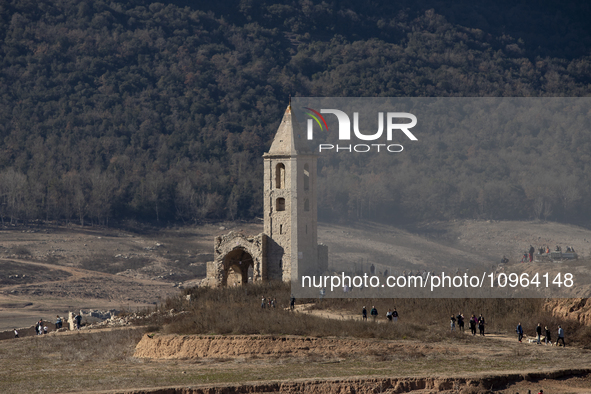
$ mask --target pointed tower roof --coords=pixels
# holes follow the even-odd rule
[[[282,156],[287,155],[291,156],[301,154],[311,154],[312,150],[304,132],[301,131],[292,113],[291,104],[288,105],[268,153],[264,155],[280,155]]]

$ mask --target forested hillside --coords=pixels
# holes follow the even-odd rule
[[[469,2],[411,1],[386,2],[285,0],[268,3],[251,0],[181,1],[154,3],[147,1],[14,0],[0,3],[0,219],[4,221],[56,220],[106,224],[128,219],[161,224],[219,219],[251,219],[262,214],[262,154],[267,150],[290,96],[587,96],[591,91],[590,5],[564,6],[550,2],[502,2],[474,8]],[[542,155],[535,130],[513,137],[510,146],[453,135],[454,145],[440,144],[438,149],[413,158],[402,156],[395,164],[405,171],[393,170],[392,165],[355,166],[347,157],[320,161],[319,215],[324,218],[373,219],[396,220],[467,218],[524,219],[536,217],[564,221],[588,220],[591,213],[591,133],[564,136],[549,155]],[[506,163],[496,164],[500,148],[508,152]],[[449,175],[449,167],[461,168],[461,177]],[[421,162],[410,169],[409,159]]]

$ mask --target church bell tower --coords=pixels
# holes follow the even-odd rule
[[[323,270],[318,267],[319,249],[317,242],[317,186],[316,182],[317,158],[309,145],[304,132],[300,130],[293,116],[290,101],[269,151],[263,155],[264,161],[264,233],[268,236],[267,247],[267,279],[279,279],[285,281],[296,280],[298,274],[312,274]]]

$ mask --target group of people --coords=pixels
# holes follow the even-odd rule
[[[562,346],[565,347],[564,333],[564,329],[558,324],[558,331],[557,335],[558,335],[555,345],[558,346],[559,342],[562,342]],[[551,332],[546,325],[544,328],[544,342],[547,346],[548,344],[552,345]],[[536,328],[536,343],[541,345],[542,341],[541,339],[542,333],[542,328],[539,322]],[[518,340],[521,344],[524,334],[523,328],[520,321],[516,328],[516,331],[518,335]]]
[[[397,311],[395,307],[392,311],[390,308],[386,314],[386,319],[390,322],[397,322],[399,316]],[[375,306],[372,306],[372,308],[370,311],[370,315],[372,319],[372,321],[376,321],[379,315],[377,310]],[[362,311],[362,320],[366,322],[368,318],[368,314],[366,306],[363,306]]]
[[[44,323],[43,319],[41,319],[35,323],[35,335],[43,335],[48,334],[49,330],[47,326],[47,322]],[[56,317],[55,330],[59,329],[63,327],[63,320],[65,320],[58,315]],[[80,314],[77,314],[74,318],[76,324],[76,328],[80,330],[81,322],[82,318]],[[15,327],[14,332],[15,338],[19,338],[19,332]]]
[[[471,332],[473,336],[476,335],[476,329],[478,328],[480,336],[485,336],[485,320],[481,313],[477,318],[474,313],[470,318],[469,323],[469,327]],[[464,316],[460,311],[456,316],[452,315],[450,321],[451,331],[454,331],[456,327],[456,323],[457,321],[458,330],[463,332],[465,329],[465,320]]]
[[[36,323],[35,330],[37,335],[43,335],[48,333],[48,327],[45,325],[44,325],[42,320],[40,320]],[[16,329],[15,330],[16,332]]]
[[[261,303],[261,307],[262,309],[269,308],[269,309],[277,307],[276,306],[276,298],[269,297],[268,299],[264,296],[262,296]]]
[[[529,250],[524,253],[521,260],[522,263],[527,262],[532,262],[533,260],[535,249],[531,244]],[[537,249],[539,255],[550,254],[551,252],[549,246],[545,245]],[[566,251],[568,253],[575,253],[575,249],[571,246],[567,246]],[[562,247],[557,245],[554,250],[556,252],[562,252]],[[503,256],[503,263],[505,259],[505,256]]]

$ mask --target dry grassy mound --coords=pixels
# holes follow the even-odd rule
[[[313,338],[309,337],[260,335],[248,336],[207,336],[193,335],[187,336],[146,334],[137,345],[134,356],[140,358],[169,359],[225,358],[290,357],[318,357],[335,359],[342,358],[376,356],[382,354],[395,358],[397,354],[407,358],[413,355],[423,357],[431,353],[438,353],[442,351],[443,347],[431,344],[406,343],[403,348],[398,341],[377,341],[358,339],[326,338]]]

